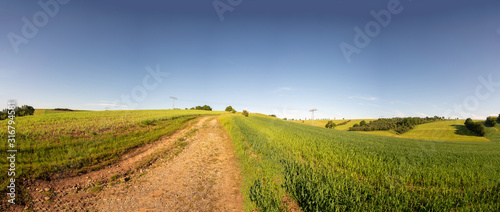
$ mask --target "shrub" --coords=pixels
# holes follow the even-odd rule
[[[336,125],[337,124],[333,123],[333,121],[327,121],[329,122],[325,125],[325,129],[326,128],[332,129],[336,127]]]
[[[227,106],[225,110],[225,111],[230,112],[231,112],[235,109],[233,109],[232,106]]]
[[[480,123],[472,121],[472,119],[470,118],[468,118],[465,123],[464,123],[468,130],[475,134],[479,136],[483,136],[486,135],[486,129],[484,125]]]
[[[247,110],[243,110],[242,113],[244,116],[248,117],[249,115],[248,111]]]
[[[496,118],[494,117],[487,117],[485,124],[489,125],[487,126],[495,127],[495,126],[497,122]]]
[[[231,111],[233,114],[237,112],[235,109],[231,109],[233,110]]]

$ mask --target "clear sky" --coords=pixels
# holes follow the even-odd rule
[[[163,109],[172,107],[171,95],[177,97],[175,108],[183,108],[207,104],[220,111],[230,104],[238,111],[244,110],[291,118],[310,118],[310,109],[317,108],[316,118],[372,118],[402,116],[441,116],[482,118],[500,113],[500,1],[493,0],[475,1],[388,0],[374,1],[346,0],[286,1],[244,0],[136,1],[110,0],[106,1],[4,0],[0,2],[0,103],[6,105],[9,99],[38,108],[65,108],[95,110],[116,109]]]

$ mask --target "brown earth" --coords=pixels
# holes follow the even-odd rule
[[[215,117],[203,117],[194,121],[187,127],[152,144],[147,145],[123,156],[120,162],[101,170],[72,176],[53,176],[47,180],[24,180],[23,187],[28,192],[24,196],[28,205],[6,206],[8,211],[21,211],[25,210],[42,211],[242,211],[242,196],[239,190],[241,178],[233,146],[226,132]]]

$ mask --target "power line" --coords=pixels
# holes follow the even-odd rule
[[[173,109],[175,109],[175,100],[179,99],[177,98],[172,96],[169,98],[172,98],[173,102],[172,110]]]
[[[311,117],[312,121],[312,125],[314,126],[314,111],[317,111],[317,109],[311,109],[310,112],[312,112],[312,119]]]

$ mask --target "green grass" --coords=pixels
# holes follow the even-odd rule
[[[242,191],[245,201],[245,210],[274,211],[284,210],[285,206],[282,200],[287,196],[295,200],[304,211],[384,211],[435,211],[466,210],[500,210],[500,134],[491,128],[487,137],[493,142],[440,142],[370,135],[354,132],[327,129],[261,117],[252,116],[248,117],[226,115],[219,118],[228,131],[235,145],[243,174]]]
[[[16,143],[18,150],[16,165],[16,175],[25,178],[44,178],[56,173],[75,172],[85,172],[99,169],[116,161],[125,153],[134,148],[157,140],[166,135],[170,135],[182,127],[190,120],[202,115],[218,115],[226,112],[190,110],[142,110],[140,111],[92,111],[41,113],[33,116],[19,117],[15,119],[16,135]],[[7,171],[9,165],[6,160],[7,142],[4,142],[3,149],[0,154],[1,160],[0,169]],[[0,175],[1,185],[4,189],[7,182],[7,174]],[[7,139],[7,130],[1,130],[0,135],[3,139]],[[7,126],[7,120],[2,120],[0,125]]]

